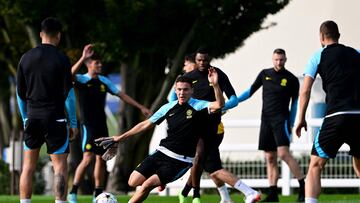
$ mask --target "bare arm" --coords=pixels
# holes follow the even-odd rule
[[[82,55],[80,59],[73,65],[71,69],[71,73],[73,76],[77,73],[85,59],[86,59],[90,57],[91,57],[94,52],[92,49],[92,44],[89,44],[84,47]]]
[[[300,95],[299,110],[298,115],[299,115],[298,119],[299,119],[295,129],[296,134],[299,138],[301,135],[301,130],[304,126],[305,130],[307,130],[307,125],[305,117],[307,108],[309,103],[311,92],[311,90],[314,80],[313,78],[309,76],[305,76],[304,81],[302,87],[300,91]]]
[[[214,90],[216,101],[210,103],[209,110],[212,112],[218,111],[220,109],[224,106],[225,102],[222,92],[218,83],[218,75],[215,69],[214,68],[210,68],[209,71],[208,79],[210,83],[211,84],[212,84]]]
[[[150,128],[154,126],[156,124],[154,124],[148,119],[144,121],[139,123],[131,129],[128,131],[120,135],[114,136],[113,137],[113,138],[115,142],[119,142],[127,138],[135,135],[141,132],[145,131]]]
[[[121,92],[118,93],[119,98],[123,100],[125,102],[141,110],[143,114],[147,117],[151,115],[152,113],[149,109],[135,101],[135,100],[126,94]]]

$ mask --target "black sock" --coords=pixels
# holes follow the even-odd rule
[[[96,197],[102,193],[103,192],[103,188],[101,187],[97,187],[99,188],[95,188],[94,192],[94,196]]]
[[[270,186],[269,190],[270,188],[269,195],[277,195],[277,188],[278,190],[277,185],[273,185],[275,186]]]
[[[200,198],[200,187],[194,187],[193,190],[193,199],[196,198]]]
[[[185,198],[186,196],[187,198],[188,194],[192,188],[192,186],[191,186],[187,184],[186,184],[183,189],[181,193]]]
[[[77,193],[79,186],[74,184],[70,192],[70,194],[77,194]]]
[[[305,178],[300,179],[298,180],[300,189],[304,188],[305,186]]]

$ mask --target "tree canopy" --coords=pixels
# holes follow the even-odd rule
[[[112,0],[37,0],[0,0],[0,23],[2,34],[0,38],[0,50],[1,80],[5,80],[3,74],[14,77],[17,63],[22,54],[39,43],[39,31],[40,23],[45,17],[52,16],[58,17],[62,21],[64,29],[60,48],[74,61],[78,58],[84,45],[90,43],[96,43],[96,48],[102,55],[106,68],[105,72],[121,72],[123,79],[123,90],[138,101],[155,110],[163,103],[175,77],[180,72],[184,55],[193,52],[200,46],[206,46],[214,58],[223,57],[241,47],[244,40],[253,33],[262,29],[262,23],[268,15],[276,13],[288,4],[289,0],[172,0],[124,0],[120,1]],[[118,187],[114,187],[115,183],[126,180],[131,171],[147,153],[148,145],[152,134],[135,137],[119,147],[117,165],[111,175],[114,190],[128,190],[126,181]],[[141,119],[141,113],[131,108],[125,108],[122,114],[121,124],[123,129],[128,129]],[[7,135],[3,132],[0,137],[4,140]],[[2,130],[7,125],[0,122]],[[165,68],[171,70],[166,73]]]

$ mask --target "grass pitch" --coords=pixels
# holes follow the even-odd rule
[[[319,203],[360,203],[360,194],[340,194],[332,195],[322,194],[319,199]],[[178,203],[178,200],[176,196],[163,197],[155,195],[150,195],[144,203]],[[39,196],[35,195],[32,199],[32,203],[49,203],[54,202],[54,198],[50,196]],[[203,203],[219,203],[220,199],[219,195],[202,195],[201,197]],[[0,196],[0,203],[19,203],[19,197],[17,196]],[[293,203],[296,199],[296,195],[290,196],[280,196],[280,202],[287,203]],[[92,203],[92,196],[79,195],[79,203]],[[235,194],[236,195],[231,195],[234,203],[240,203],[244,202],[243,200],[243,196]],[[128,196],[117,196],[119,203],[127,203],[130,197]]]

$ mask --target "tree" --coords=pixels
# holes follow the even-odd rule
[[[171,0],[106,0],[102,1],[90,0],[70,1],[72,0],[54,1],[47,0],[35,1],[26,0],[20,1],[12,1],[0,0],[0,12],[2,16],[11,16],[16,22],[20,22],[21,27],[30,39],[33,32],[44,17],[56,14],[65,23],[65,46],[67,53],[73,56],[77,56],[84,45],[89,42],[96,42],[98,49],[103,52],[103,61],[114,68],[106,69],[106,72],[116,72],[120,70],[123,79],[122,90],[142,103],[154,110],[166,101],[165,96],[169,91],[176,76],[181,70],[181,66],[185,53],[194,52],[199,46],[204,45],[208,47],[212,56],[216,58],[221,57],[236,50],[248,36],[261,29],[261,25],[268,14],[274,14],[288,4],[289,0],[187,0],[183,1]],[[152,132],[136,136],[120,144],[115,168],[109,176],[108,188],[117,191],[128,191],[127,179],[132,170],[147,154]],[[121,114],[120,124],[122,131],[128,129],[138,122],[144,119],[140,112],[125,105]],[[28,49],[31,40],[25,40]]]

